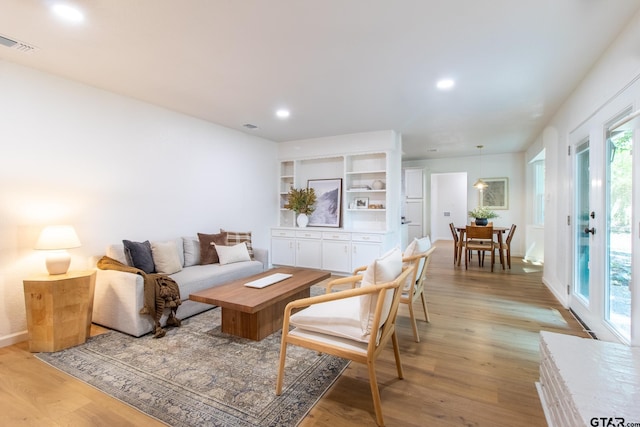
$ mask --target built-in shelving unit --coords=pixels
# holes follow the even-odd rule
[[[401,163],[400,149],[401,143],[399,135],[392,131],[381,131],[369,133],[346,135],[282,144],[279,168],[279,218],[277,226],[272,229],[271,242],[271,260],[274,265],[288,265],[328,270],[339,273],[350,273],[355,268],[366,264],[392,247],[400,244]],[[340,227],[312,227],[300,228],[296,226],[295,213],[285,208],[290,188],[307,188],[309,180],[319,180],[324,179],[341,179],[340,213],[341,213]]]
[[[351,155],[346,157],[345,174],[346,179],[345,192],[345,205],[347,214],[345,218],[345,228],[357,230],[386,230],[389,226],[386,213],[387,209],[387,157],[386,153],[371,153],[369,154]]]
[[[306,187],[309,179],[342,179],[342,228],[350,230],[377,231],[384,231],[391,228],[387,216],[388,197],[387,186],[388,179],[387,168],[387,153],[376,153],[338,156],[309,159],[280,161],[280,204],[279,227],[295,226],[295,214],[284,207],[287,202],[287,194],[291,187],[301,188]]]
[[[292,161],[282,161],[280,164],[279,189],[279,224],[282,226],[287,226],[292,227],[295,223],[295,213],[291,210],[284,208],[288,200],[288,193],[291,188],[295,186],[295,163]]]

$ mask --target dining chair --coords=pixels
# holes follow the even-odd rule
[[[449,225],[452,235],[453,239],[454,257],[454,265],[459,264],[458,260],[462,250],[461,247],[461,243],[456,229],[453,222],[452,221]]]
[[[478,260],[479,266],[483,266],[485,252],[489,251],[491,254],[491,272],[494,268],[494,254],[496,247],[496,243],[493,239],[493,226],[488,225],[486,226],[475,226],[471,225],[466,227],[465,242],[465,248],[466,252],[465,261],[465,269],[468,269],[468,259],[469,252],[478,251]]]
[[[376,374],[376,360],[390,341],[392,342],[398,376],[401,380],[404,376],[401,362],[395,326],[401,292],[406,282],[414,277],[415,265],[403,266],[401,250],[396,248],[371,263],[362,274],[333,280],[328,284],[326,294],[292,301],[285,306],[279,364],[276,386],[276,395],[282,394],[287,345],[295,345],[365,364],[368,368],[370,386],[377,425],[384,426],[380,395]],[[340,291],[332,292],[332,288],[337,285],[349,285],[361,282],[359,287]],[[304,308],[293,315],[291,311]]]
[[[496,244],[497,246],[496,248],[504,253],[506,259],[506,263],[511,270],[511,251],[510,249],[511,245],[511,241],[513,238],[514,233],[515,235],[516,225],[512,224],[508,233],[505,241],[500,244]],[[503,269],[505,268],[503,263]]]
[[[424,290],[426,275],[431,257],[437,247],[431,246],[425,251],[420,251],[421,248],[417,247],[415,251],[411,254],[406,249],[403,255],[403,262],[407,265],[415,264],[416,268],[414,275],[414,279],[408,282],[402,292],[400,299],[400,304],[407,304],[409,312],[415,342],[420,342],[420,338],[418,333],[416,317],[414,311],[413,304],[420,298],[426,321],[428,324],[430,321]]]

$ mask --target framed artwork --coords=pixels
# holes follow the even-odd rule
[[[358,197],[354,199],[354,207],[357,209],[367,209],[369,205],[369,198],[365,197]]]
[[[341,217],[342,183],[342,179],[309,179],[306,188],[313,189],[316,195],[315,211],[310,215],[308,226],[327,227],[340,227]]]
[[[508,209],[508,178],[504,177],[505,178],[480,178],[489,186],[479,193],[480,199],[480,206],[495,210],[504,210]]]

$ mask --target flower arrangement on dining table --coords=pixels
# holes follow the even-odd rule
[[[468,211],[468,216],[473,218],[480,219],[490,219],[499,217],[499,215],[497,214],[492,210],[488,208],[483,206],[480,206],[470,211]]]

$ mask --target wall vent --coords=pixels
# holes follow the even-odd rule
[[[4,36],[0,33],[0,45],[5,47],[27,53],[29,53],[39,49],[32,45]]]

